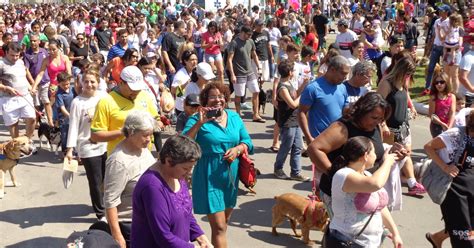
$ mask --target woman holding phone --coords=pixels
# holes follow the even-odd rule
[[[236,205],[239,180],[237,174],[240,154],[247,150],[251,153],[253,152],[253,144],[242,120],[236,112],[226,109],[226,105],[230,98],[229,90],[223,83],[210,83],[201,91],[200,96],[201,107],[198,113],[189,118],[182,133],[195,139],[202,149],[202,156],[194,167],[192,185],[193,207],[195,214],[206,214],[210,222],[212,233],[212,244],[216,247],[227,247],[226,232],[228,223],[233,209]]]

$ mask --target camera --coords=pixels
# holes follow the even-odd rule
[[[207,118],[211,118],[215,117],[216,118],[221,116],[222,114],[222,110],[217,108],[215,109],[211,109],[207,111],[206,116]]]

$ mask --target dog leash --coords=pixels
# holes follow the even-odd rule
[[[43,113],[37,110],[34,105],[30,102],[26,98],[25,96],[20,94],[21,93],[17,93],[16,96],[19,96],[23,98],[28,104],[29,105],[34,109],[35,113],[41,117],[43,116]]]
[[[312,194],[307,197],[309,197],[311,201],[320,201],[320,200],[316,193],[316,188],[317,190],[316,183],[316,176],[315,174],[316,170],[315,165],[316,164],[312,163]]]

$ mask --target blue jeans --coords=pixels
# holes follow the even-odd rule
[[[200,47],[195,47],[196,52],[198,59],[198,61],[199,63],[204,61],[204,49],[203,49]]]
[[[425,88],[428,89],[430,88],[432,78],[436,64],[440,62],[440,58],[442,57],[443,53],[443,46],[441,46],[433,45],[430,57],[430,59],[428,67],[428,72],[425,84]]]
[[[274,63],[269,63],[270,71],[270,79],[273,79],[276,74],[277,66],[276,61],[277,63],[276,59],[278,56],[279,51],[279,47],[277,46],[272,45],[271,47],[274,59]]]
[[[65,153],[67,148],[66,146],[67,144],[68,131],[69,127],[69,122],[65,123],[61,123],[61,120],[59,125],[61,134],[61,148],[63,153]]]
[[[280,127],[280,135],[281,143],[280,148],[278,152],[274,166],[274,171],[282,169],[284,165],[289,152],[291,151],[290,160],[291,176],[295,176],[300,174],[301,170],[301,156],[303,148],[303,139],[302,130],[298,127],[292,127],[288,128],[284,127]]]

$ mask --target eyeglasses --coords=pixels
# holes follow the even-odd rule
[[[446,81],[442,80],[437,80],[436,82],[435,80],[435,85],[442,85],[446,83]]]
[[[128,38],[128,36],[121,36],[122,39],[124,39]]]
[[[224,100],[225,98],[225,96],[223,95],[217,95],[213,96],[209,96],[208,99],[211,100]]]

